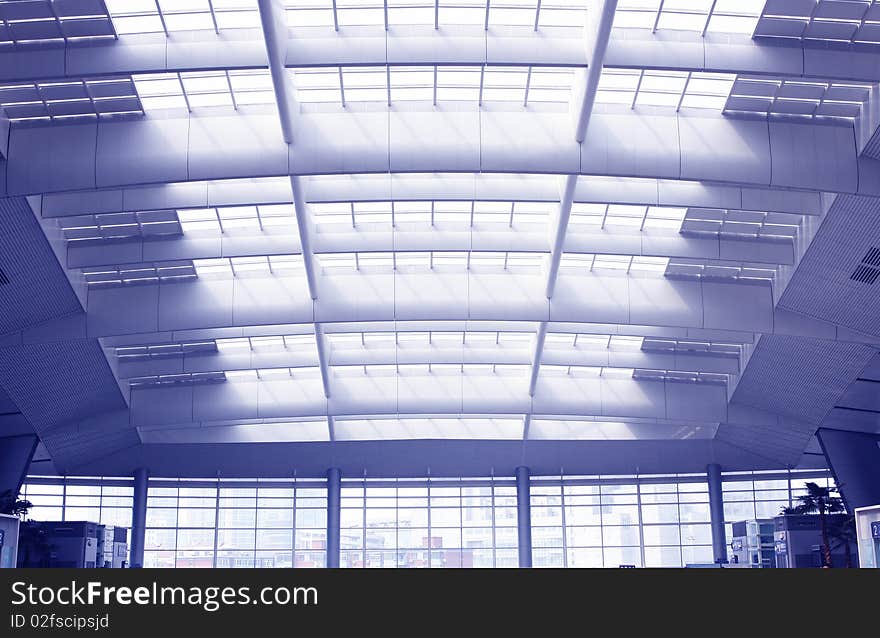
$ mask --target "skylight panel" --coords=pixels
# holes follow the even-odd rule
[[[473,202],[473,223],[509,223],[511,215],[512,204],[508,202],[480,201]]]
[[[334,14],[332,0],[283,0],[288,26],[293,27],[334,27]]]
[[[438,201],[434,203],[433,217],[435,223],[470,223],[472,208],[472,203],[467,201]]]
[[[99,117],[114,114],[141,114],[143,110],[132,80],[126,77],[109,79],[91,79],[28,83],[0,84],[0,107],[11,121],[39,120],[51,120],[75,117]]]
[[[614,270],[627,271],[629,268],[632,257],[629,256],[621,255],[596,255],[593,265],[593,270]]]
[[[133,78],[145,110],[172,109],[188,109],[211,107],[228,107],[237,108],[243,105],[275,103],[269,72],[264,69],[249,70],[209,71],[135,75]]]
[[[867,84],[843,82],[827,82],[819,80],[774,79],[770,78],[739,76],[734,83],[725,106],[725,113],[749,112],[812,117],[837,117],[851,119],[859,116],[865,103],[869,97],[871,88]]]
[[[203,231],[220,231],[219,220],[217,216],[216,209],[210,209],[200,209],[178,210],[177,214],[180,221],[183,232],[188,233]]]
[[[342,81],[344,85],[345,97],[345,102],[387,102],[388,98],[387,72],[385,67],[342,67]]]
[[[647,230],[654,229],[658,229],[679,231],[687,211],[687,208],[655,207],[648,207],[644,223],[643,229]]]
[[[340,82],[341,72],[338,67],[329,67],[327,68],[300,68],[290,71],[293,75],[293,81],[296,88],[297,99],[302,103],[342,103],[342,91]]]
[[[395,223],[411,223],[430,224],[431,220],[432,202],[428,201],[397,201],[393,203],[393,213]]]
[[[704,34],[708,32],[749,34],[753,32],[764,7],[764,0],[620,0],[615,17],[614,27],[658,30],[696,31]]]
[[[388,25],[435,25],[435,11],[434,0],[387,0],[388,14]]]
[[[542,0],[538,14],[538,27],[585,27],[587,12],[588,0]]]
[[[534,67],[530,70],[529,79],[529,86],[527,96],[527,102],[538,102],[569,103],[571,96],[572,89],[574,82],[574,69],[558,67]]]
[[[438,0],[438,19],[440,25],[485,25],[486,21],[486,0]]]
[[[112,18],[115,29],[119,35],[137,33],[161,33],[165,31],[155,0],[104,0]]]
[[[218,216],[223,227],[224,231],[236,229],[259,230],[259,223],[256,206],[239,206],[237,207],[222,207],[217,209]]]
[[[647,207],[642,206],[622,205],[613,204],[608,206],[604,222],[602,227],[616,227],[641,229],[645,215],[647,211]]]
[[[754,37],[796,40],[807,40],[841,42],[845,43],[860,42],[880,43],[880,17],[876,12],[876,4],[865,0],[842,1],[838,0],[818,0],[807,4],[799,3],[778,3],[768,4],[761,16],[754,33]]]
[[[393,221],[393,202],[352,202],[351,207],[355,224],[361,223],[368,224],[391,224]]]
[[[515,102],[524,103],[526,96],[526,83],[528,75],[528,70],[520,67],[491,67],[487,66],[484,73],[482,96],[484,102],[498,101],[505,102]]]
[[[469,101],[476,102],[479,98],[480,91],[481,71],[480,67],[474,66],[464,66],[460,67],[450,66],[437,66],[437,101]]]
[[[721,110],[734,83],[735,75],[729,74],[610,68],[605,68],[602,72],[596,98],[598,103],[619,104],[627,104],[632,107],[645,106],[675,108],[705,108]]]
[[[196,274],[193,262],[185,261],[177,262],[163,262],[159,264],[137,264],[115,267],[87,268],[82,271],[83,277],[87,285],[91,287],[121,286],[126,285],[165,283],[195,279]]]
[[[350,226],[354,226],[354,216],[351,203],[345,202],[340,203],[314,203],[308,204],[308,208],[311,213],[312,219],[316,225],[333,224],[345,224]]]
[[[217,31],[224,29],[247,28],[260,28],[260,21],[256,0],[106,0],[107,6],[117,32],[121,34],[152,33],[210,30]]]
[[[624,273],[665,275],[668,270],[669,259],[665,257],[654,257],[619,255],[597,254],[563,253],[560,267],[581,269],[585,268],[590,271],[607,271]]]
[[[547,224],[552,216],[558,211],[558,205],[554,202],[514,202],[513,224],[523,223],[534,224]]]
[[[534,26],[537,16],[537,0],[495,0],[488,3],[488,25],[521,26]]]
[[[631,261],[629,272],[644,272],[660,274],[665,273],[669,262],[669,258],[660,257],[634,256]]]
[[[411,101],[413,100],[432,101],[434,97],[434,72],[433,67],[395,67],[390,70],[390,88],[391,100]]]
[[[392,65],[387,67],[363,67],[359,66],[300,68],[290,70],[297,93],[298,100],[303,103],[335,103],[345,106],[349,103],[362,102],[388,103],[414,101],[440,103],[449,101],[462,102],[509,102],[524,105],[531,103],[554,103],[567,104],[570,100],[575,70],[566,67],[478,66],[420,66]]]
[[[356,26],[385,25],[385,14],[383,2],[374,0],[336,0],[336,11],[338,22],[340,27],[347,26]]]

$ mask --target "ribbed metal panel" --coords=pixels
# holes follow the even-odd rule
[[[13,331],[54,318],[83,310],[65,274],[27,202],[24,198],[0,198],[0,267],[9,283],[0,286],[0,334]]]

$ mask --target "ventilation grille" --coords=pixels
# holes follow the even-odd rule
[[[10,283],[8,278],[2,268],[0,268],[0,286],[2,286]]]
[[[870,285],[875,283],[880,275],[880,248],[875,247],[871,247],[853,273],[849,279]]]

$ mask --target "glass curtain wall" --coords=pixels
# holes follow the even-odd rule
[[[616,567],[623,565],[662,567],[712,562],[707,483],[703,474],[649,476],[593,476],[531,477],[533,563],[537,567]],[[145,566],[172,567],[322,567],[326,565],[327,501],[325,480],[212,480],[150,479],[148,493]],[[478,479],[343,479],[341,497],[341,567],[517,567],[516,489],[512,478]],[[32,520],[88,521],[130,528],[133,487],[131,478],[30,477],[23,486],[21,496],[34,504],[27,517]],[[728,538],[734,521],[773,517],[806,492],[805,482],[834,486],[827,470],[723,473],[723,499]]]
[[[354,568],[367,567],[452,568],[457,567],[514,567],[518,566],[516,490],[512,480],[496,481],[485,479],[470,481],[453,480],[409,481],[343,481],[341,493],[341,566]]]

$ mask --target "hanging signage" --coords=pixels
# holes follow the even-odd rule
[[[880,539],[880,521],[871,521],[871,528],[872,538],[876,539]],[[2,544],[2,541],[0,541],[0,544]]]

